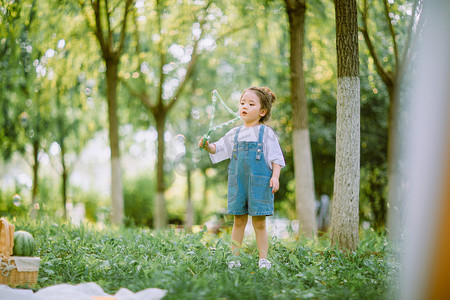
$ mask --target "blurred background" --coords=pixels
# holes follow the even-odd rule
[[[197,149],[197,141],[207,132],[211,115],[211,91],[216,88],[228,106],[235,110],[242,91],[252,85],[269,86],[277,96],[269,126],[277,132],[287,165],[282,171],[280,191],[275,195],[275,218],[289,221],[296,219],[295,186],[292,139],[293,123],[290,87],[290,47],[288,14],[285,1],[258,0],[244,1],[85,1],[30,1],[0,1],[0,53],[0,214],[18,217],[30,214],[70,219],[74,221],[110,222],[113,194],[123,195],[123,221],[125,225],[154,227],[155,202],[163,199],[167,216],[164,224],[202,224],[208,221],[222,222],[226,204],[226,162],[213,166],[205,152]],[[393,112],[399,96],[395,92],[414,57],[409,54],[414,40],[420,37],[422,1],[390,0],[386,1],[358,1],[358,9],[361,112],[361,168],[359,218],[361,226],[384,233],[389,211],[388,198],[389,158],[388,144],[392,142]],[[334,5],[332,1],[309,1],[305,12],[303,61],[318,230],[327,232],[333,187],[336,121],[336,55]],[[216,125],[233,117],[219,104],[215,116]],[[211,140],[218,140],[230,127],[213,132]]]

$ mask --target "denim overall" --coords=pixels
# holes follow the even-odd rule
[[[268,167],[265,160],[263,150],[263,138],[265,125],[260,125],[258,142],[238,142],[238,136],[242,126],[237,129],[234,140],[233,150],[228,169],[228,214],[239,215],[248,214],[252,216],[258,216],[273,215],[274,211],[274,197],[270,183],[272,172]]]

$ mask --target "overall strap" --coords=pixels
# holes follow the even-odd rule
[[[263,151],[263,139],[265,127],[265,125],[262,125],[260,126],[259,135],[257,147],[256,156],[256,160],[260,160],[261,159],[261,155]]]
[[[236,131],[234,139],[233,150],[232,157],[235,159],[237,159],[237,142],[240,130],[241,130],[242,126],[240,126]]]

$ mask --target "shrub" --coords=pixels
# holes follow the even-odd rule
[[[126,226],[147,226],[152,227],[153,221],[153,206],[155,186],[155,180],[153,180],[147,176],[138,176],[137,178],[127,179],[124,182],[125,222]]]

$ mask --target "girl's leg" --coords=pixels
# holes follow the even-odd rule
[[[264,259],[267,258],[268,246],[268,237],[265,219],[267,217],[263,216],[253,216],[252,219],[253,227],[255,231],[256,241],[260,259]]]
[[[248,220],[248,215],[246,214],[244,215],[235,215],[234,218],[234,223],[231,236],[232,238],[232,243],[231,247],[232,251],[232,255],[236,255],[236,256],[240,254],[240,248],[243,241],[244,234],[246,225]]]

